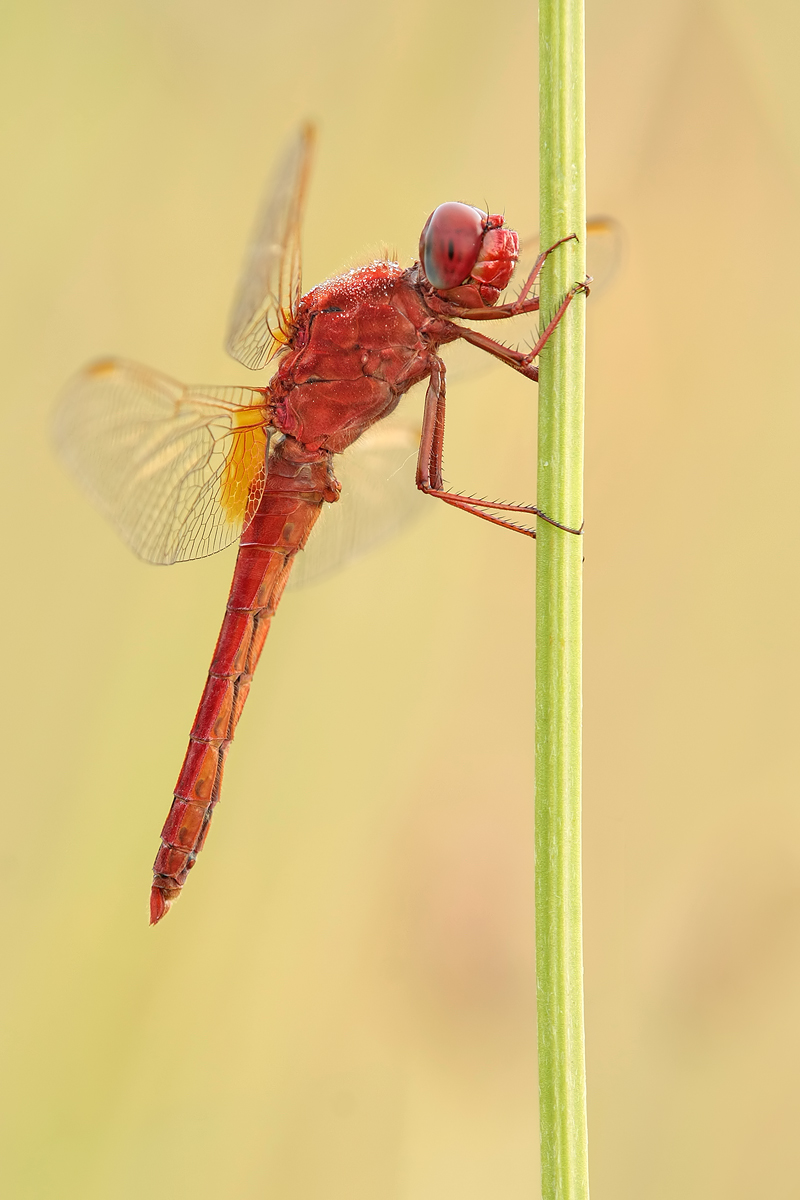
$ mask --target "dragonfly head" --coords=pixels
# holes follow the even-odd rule
[[[423,273],[435,290],[460,303],[471,304],[472,298],[468,293],[478,292],[481,304],[490,305],[495,303],[511,278],[519,253],[519,240],[516,232],[505,227],[502,215],[490,215],[466,203],[448,202],[437,207],[428,219],[420,237],[419,257]]]

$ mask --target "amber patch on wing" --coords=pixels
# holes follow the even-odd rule
[[[235,427],[231,450],[227,458],[220,482],[220,501],[229,523],[242,522],[246,514],[252,484],[264,471],[267,446],[267,428],[258,421],[258,409],[245,409],[236,413],[234,419]]]
[[[112,359],[105,359],[101,360],[97,360],[89,365],[86,369],[86,373],[91,377],[97,378],[107,376],[115,373],[118,368],[116,361]]]

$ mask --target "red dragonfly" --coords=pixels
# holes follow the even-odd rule
[[[519,239],[502,218],[464,203],[443,203],[431,214],[420,236],[419,260],[407,269],[392,261],[373,261],[302,292],[300,234],[314,139],[313,128],[304,126],[292,142],[279,167],[249,246],[230,322],[226,348],[235,359],[256,371],[277,360],[275,375],[261,387],[186,387],[151,369],[116,358],[90,363],[66,386],[56,415],[56,437],[62,456],[132,549],[147,562],[166,564],[207,556],[239,539],[240,544],[225,615],[155,861],[150,906],[151,925],[161,920],[181,891],[203,845],[220,792],[224,763],[273,617],[292,568],[324,506],[340,499],[333,459],[390,415],[411,386],[428,379],[416,471],[418,491],[474,515],[532,537],[536,530],[517,523],[521,516],[535,516],[566,529],[533,506],[486,502],[445,489],[441,472],[445,424],[445,370],[439,347],[461,339],[536,381],[536,358],[576,295],[588,292],[587,280],[574,284],[527,354],[511,348],[459,322],[498,321],[539,309],[533,288],[544,262],[560,242],[540,253],[514,302],[498,303],[518,261]]]

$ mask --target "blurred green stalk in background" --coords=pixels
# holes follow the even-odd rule
[[[581,719],[582,699],[581,624],[583,539],[539,520],[537,530],[536,639],[536,951],[542,1200],[585,1200],[589,1196],[584,1040],[581,880]],[[540,121],[540,223],[543,248],[572,232],[581,239],[566,244],[549,257],[541,278],[541,328],[573,283],[585,277],[584,0],[539,0]],[[584,361],[585,299],[578,295],[540,358],[538,429],[538,506],[557,521],[577,528],[583,520]]]

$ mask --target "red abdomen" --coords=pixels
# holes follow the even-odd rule
[[[303,547],[324,502],[338,499],[338,489],[327,454],[310,456],[290,437],[272,453],[266,485],[255,517],[242,536],[226,611],[169,814],[161,834],[162,843],[154,864],[154,877],[151,895],[151,924],[159,922],[179,894],[205,840],[215,804],[219,798],[225,758],[248,693],[257,662],[297,551]]]

